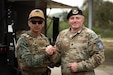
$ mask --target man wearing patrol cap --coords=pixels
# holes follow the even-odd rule
[[[34,11],[33,9],[29,15],[29,19],[33,18],[34,17],[39,17],[43,19],[45,19],[43,11],[38,9],[35,9]]]
[[[45,19],[43,11],[39,9],[34,9],[34,11],[33,9],[29,15],[28,20],[28,25],[30,29],[30,30],[22,34],[20,38],[18,39],[17,44],[17,48],[16,46],[17,50],[16,51],[18,60],[19,68],[21,71],[22,75],[50,75],[50,69],[47,67],[49,67],[54,63],[57,61],[57,57],[56,57],[58,53],[56,52],[56,48],[54,46],[50,45],[49,41],[45,35],[41,33],[41,31],[45,24]],[[59,57],[58,58],[59,60]]]
[[[59,50],[61,54],[61,62],[60,60],[61,65],[62,75],[95,75],[94,69],[104,62],[105,58],[104,53],[104,47],[102,43],[101,38],[93,31],[84,26],[84,18],[82,10],[78,9],[80,8],[76,8],[71,10],[70,11],[67,16],[67,20],[70,27],[69,28],[64,30],[60,32],[57,38],[56,43],[56,47],[58,48],[58,52]]]

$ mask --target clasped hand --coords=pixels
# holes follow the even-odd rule
[[[45,51],[47,55],[53,55],[56,51],[56,47],[54,46],[51,45],[47,46]]]

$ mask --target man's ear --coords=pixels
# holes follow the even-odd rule
[[[30,28],[30,21],[28,21],[28,25]]]

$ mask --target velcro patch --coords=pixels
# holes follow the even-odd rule
[[[103,44],[99,39],[97,42],[96,40],[96,46],[100,49],[98,50],[103,50],[104,48]]]

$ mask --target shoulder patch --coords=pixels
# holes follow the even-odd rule
[[[97,42],[96,40],[96,46],[100,49],[98,50],[103,50],[104,48],[103,44],[99,39]]]

